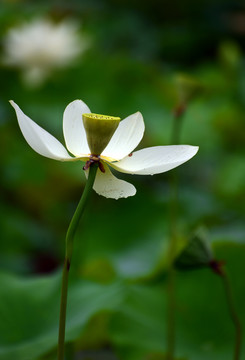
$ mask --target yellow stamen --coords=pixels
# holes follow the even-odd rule
[[[105,115],[90,113],[86,114],[83,114],[83,117],[90,119],[105,120],[114,120],[119,121],[121,120],[120,117],[116,117]]]

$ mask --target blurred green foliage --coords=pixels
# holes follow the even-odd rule
[[[244,65],[245,35],[244,21],[245,9],[242,1],[223,0],[195,1],[157,1],[150,2],[105,0],[57,2],[38,1],[34,2],[4,0],[0,12],[0,34],[3,39],[9,28],[34,17],[48,16],[56,21],[68,18],[77,20],[81,25],[80,32],[90,39],[90,47],[74,64],[64,69],[54,71],[42,86],[33,88],[25,85],[18,69],[8,68],[2,64],[0,71],[2,87],[0,98],[0,139],[1,143],[0,214],[1,239],[0,246],[0,359],[42,360],[54,359],[57,340],[60,276],[63,259],[65,234],[76,205],[82,193],[85,181],[81,163],[61,163],[39,156],[26,143],[19,129],[13,110],[8,103],[9,98],[15,100],[31,118],[62,141],[62,116],[65,106],[74,99],[82,98],[94,112],[124,117],[139,110],[144,116],[146,131],[140,147],[169,144],[173,121],[173,111],[179,101],[175,77],[182,73],[200,83],[202,91],[188,103],[183,119],[181,143],[201,146],[197,156],[179,168],[179,209],[177,229],[182,246],[198,226],[205,225],[208,229],[218,258],[225,260],[231,276],[238,311],[245,329],[245,289],[244,285],[245,229],[245,146],[245,69]],[[151,177],[119,175],[135,185],[137,189],[136,197],[116,201],[99,197],[94,193],[76,236],[68,304],[67,337],[78,353],[85,349],[109,349],[121,360],[140,360],[163,359],[166,348],[166,273],[168,262],[170,177],[168,173]],[[234,330],[228,315],[221,280],[207,269],[177,274],[176,359],[205,360],[232,359]]]

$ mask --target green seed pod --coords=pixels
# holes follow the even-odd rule
[[[118,126],[121,119],[119,117],[115,117],[103,115],[88,113],[90,114],[83,114],[83,121],[86,133],[86,135],[91,154],[96,155],[100,155],[105,148],[109,142],[114,133]]]

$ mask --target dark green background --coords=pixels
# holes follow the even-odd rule
[[[245,39],[245,8],[242,1],[223,0],[189,1],[80,1],[70,0],[69,2],[55,1],[3,1],[0,10],[0,34],[2,39],[10,27],[36,17],[47,16],[57,21],[74,17],[81,25],[81,33],[90,39],[90,48],[71,67],[54,71],[42,87],[29,88],[22,82],[19,70],[1,66],[0,125],[1,157],[0,200],[0,360],[55,359],[60,289],[60,271],[63,262],[65,234],[76,205],[83,191],[85,180],[81,163],[63,163],[41,157],[28,146],[19,130],[15,115],[7,100],[12,99],[35,121],[64,143],[62,132],[62,115],[67,104],[76,99],[84,100],[93,112],[123,117],[140,110],[144,116],[146,131],[139,148],[169,144],[173,122],[173,110],[179,102],[175,76],[183,73],[196,79],[203,91],[190,101],[183,119],[181,143],[201,146],[198,155],[178,169],[179,183],[179,214],[177,230],[180,243],[184,243],[198,226],[206,226],[217,258],[225,260],[231,279],[238,312],[245,327],[245,288],[244,284],[245,264],[245,146],[245,72],[244,61]],[[121,178],[132,182],[138,190],[135,197],[116,201],[103,198],[94,193],[76,236],[68,305],[67,339],[71,341],[77,352],[92,350],[98,355],[84,355],[84,359],[101,359],[104,352],[112,353],[120,360],[162,360],[166,349],[166,272],[168,261],[170,180],[172,172],[150,177],[116,174]],[[221,279],[208,269],[177,274],[176,359],[205,360],[232,360],[234,329],[228,314]]]

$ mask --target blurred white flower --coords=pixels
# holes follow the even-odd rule
[[[45,81],[51,72],[57,68],[66,67],[86,49],[88,44],[86,39],[82,38],[78,32],[78,26],[75,22],[69,21],[64,21],[57,24],[47,19],[36,19],[29,23],[25,23],[19,26],[10,29],[3,40],[4,55],[3,60],[4,64],[22,69],[24,79],[28,84],[37,85]]]
[[[86,162],[83,168],[87,174],[92,163],[98,162],[99,166],[97,172],[95,182],[93,188],[97,193],[106,197],[116,199],[135,195],[136,191],[135,187],[131,184],[123,180],[116,178],[111,172],[108,165],[120,172],[124,173],[144,175],[152,175],[168,171],[182,164],[192,158],[198,152],[198,147],[186,145],[158,146],[146,148],[132,153],[142,139],[145,128],[143,118],[140,112],[131,115],[121,121],[109,141],[101,151],[101,154],[93,154],[88,143],[82,115],[89,118],[90,113],[92,119],[110,119],[112,118],[101,115],[91,114],[90,110],[86,104],[80,100],[75,100],[66,107],[63,118],[63,129],[66,146],[70,153],[76,157],[71,157],[65,148],[59,141],[24,114],[16,103],[9,101],[15,110],[21,131],[27,142],[35,151],[43,156],[53,159],[63,161],[74,161],[78,160]]]

